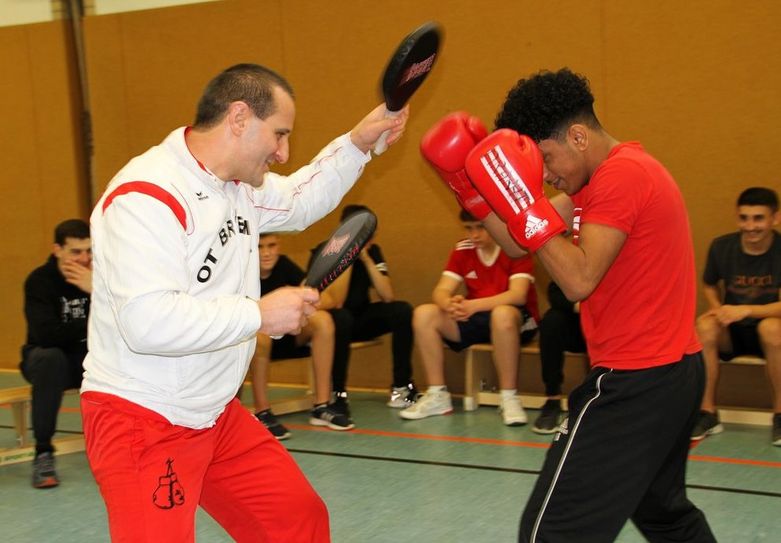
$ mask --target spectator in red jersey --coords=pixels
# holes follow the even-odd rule
[[[443,341],[456,352],[476,343],[491,343],[494,348],[494,360],[499,380],[501,400],[499,408],[505,425],[518,426],[527,423],[527,416],[516,393],[520,346],[532,340],[537,330],[538,313],[532,261],[530,257],[511,259],[497,245],[480,222],[463,210],[459,216],[469,237],[457,243],[432,294],[433,303],[418,306],[415,310],[413,320],[416,341],[426,370],[429,387],[414,405],[400,412],[401,418],[418,419],[453,412],[451,397],[445,384]],[[465,295],[458,292],[462,284],[466,291]]]

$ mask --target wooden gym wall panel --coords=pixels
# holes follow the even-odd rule
[[[95,149],[94,164],[96,199],[116,172],[131,158],[163,140],[172,129],[192,123],[198,98],[209,79],[227,66],[241,62],[258,62],[285,73],[285,66],[281,65],[281,41],[277,2],[232,1],[198,4],[86,18],[84,27],[94,124]]]
[[[0,112],[3,123],[0,139],[4,160],[0,175],[3,199],[0,203],[0,224],[5,238],[5,258],[0,273],[0,290],[5,309],[0,330],[0,368],[16,368],[19,358],[19,349],[25,338],[25,325],[23,313],[23,282],[32,269],[44,263],[51,250],[53,228],[62,220],[74,217],[87,218],[86,186],[81,148],[80,110],[76,88],[76,71],[73,52],[67,44],[68,27],[63,21],[0,28]]]

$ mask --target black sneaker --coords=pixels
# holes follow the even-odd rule
[[[272,409],[267,409],[254,414],[258,419],[271,433],[277,440],[283,440],[289,438],[291,435],[290,431],[281,423],[278,420],[271,410]]]
[[[354,425],[350,418],[339,412],[335,408],[334,404],[321,404],[314,407],[309,420],[310,424],[316,426],[325,426],[333,430],[341,431],[353,429]]]
[[[349,419],[351,418],[351,413],[347,392],[343,391],[335,391],[334,394],[334,401],[330,404],[336,412],[343,415]]]
[[[559,427],[559,421],[561,413],[561,402],[557,399],[548,399],[542,407],[541,412],[533,424],[532,431],[539,434],[551,434],[556,432]]]
[[[690,440],[697,441],[702,439],[709,435],[717,434],[723,432],[723,427],[721,424],[717,413],[712,413],[705,411],[700,411],[700,413],[691,435]]]
[[[781,446],[781,413],[776,413],[773,415],[772,434],[772,445],[777,446]]]
[[[55,460],[52,452],[45,452],[37,454],[33,461],[32,486],[36,488],[49,488],[58,486],[59,482],[55,468]]]

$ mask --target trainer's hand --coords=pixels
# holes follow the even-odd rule
[[[281,336],[285,334],[298,334],[306,324],[309,317],[316,311],[319,300],[319,294],[317,290],[306,287],[282,287],[260,298],[257,302],[261,313],[261,325],[259,332],[272,336]]]
[[[387,130],[391,130],[385,143],[389,146],[396,142],[401,136],[405,128],[409,115],[409,105],[405,106],[396,117],[385,117],[386,108],[384,103],[378,106],[359,122],[350,132],[350,138],[353,144],[360,150],[365,153],[373,149],[381,134]]]
[[[66,261],[61,264],[61,270],[66,281],[71,284],[76,286],[86,293],[91,293],[92,289],[92,270],[88,267],[82,265],[74,261]]]

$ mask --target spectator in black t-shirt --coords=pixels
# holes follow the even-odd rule
[[[346,386],[350,352],[350,342],[370,340],[387,333],[392,333],[393,380],[387,405],[393,408],[403,409],[415,402],[417,391],[412,380],[412,368],[411,361],[413,340],[412,323],[412,306],[408,302],[395,300],[387,265],[379,246],[371,240],[361,253],[359,259],[325,291],[329,298],[320,305],[330,310],[337,328],[333,369],[333,387],[336,398],[335,406],[342,411],[349,414]],[[359,211],[370,209],[366,206],[353,204],[343,207],[340,222]],[[373,302],[369,294],[372,288],[381,301]],[[323,241],[312,252],[313,256],[318,253]]]
[[[706,366],[706,382],[699,419],[690,438],[696,440],[724,431],[714,405],[719,373],[719,360],[729,360],[739,355],[757,355],[766,359],[767,370],[774,393],[773,402],[772,445],[781,446],[781,236],[775,229],[781,222],[778,197],[774,190],[758,187],[744,190],[737,200],[737,219],[739,231],[716,238],[711,244],[703,277],[704,293],[709,309],[697,319],[698,334],[703,345],[703,355]]]
[[[27,338],[22,350],[21,373],[32,385],[32,418],[36,447],[36,455],[33,462],[32,485],[37,488],[56,487],[59,483],[54,463],[52,438],[55,433],[57,418],[65,389],[80,388],[83,370],[82,364],[87,352],[87,326],[92,286],[92,258],[89,226],[84,220],[72,219],[60,223],[55,229],[52,253],[47,262],[30,273],[24,284],[24,310],[27,323]]]
[[[256,412],[256,416],[278,440],[290,437],[288,429],[278,421],[271,409],[267,394],[267,384],[268,366],[271,360],[304,357],[311,354],[315,380],[315,403],[309,421],[311,425],[324,426],[334,430],[348,430],[355,427],[347,415],[337,412],[330,403],[331,395],[330,380],[334,350],[334,323],[328,311],[318,310],[311,315],[300,333],[296,335],[289,334],[273,340],[269,336],[259,333],[250,371]],[[301,285],[305,277],[303,270],[286,256],[280,254],[279,237],[275,234],[261,234],[259,238],[261,297],[279,288]]]

